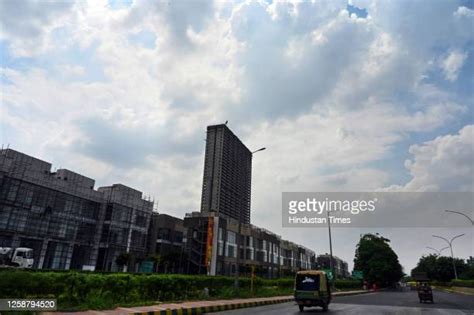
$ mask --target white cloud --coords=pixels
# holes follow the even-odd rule
[[[82,76],[85,74],[85,70],[84,67],[78,65],[74,65],[62,64],[64,65],[60,65],[56,66],[56,70],[60,73],[59,74],[63,75],[67,77],[73,77]]]
[[[67,1],[0,1],[0,38],[9,41],[11,52],[17,56],[28,57],[40,52],[44,51],[52,45],[51,41],[52,31],[63,24],[65,19],[70,17],[73,2]]]
[[[279,231],[280,192],[285,190],[322,191],[374,190],[391,185],[394,170],[384,167],[384,162],[394,157],[401,142],[405,144],[420,135],[437,134],[441,128],[450,130],[471,113],[471,97],[430,78],[432,68],[441,66],[447,79],[460,85],[460,71],[473,55],[468,42],[472,40],[472,10],[444,1],[437,1],[428,6],[424,3],[354,1],[354,5],[368,10],[368,19],[352,19],[346,10],[347,1],[305,2],[215,2],[204,6],[162,2],[136,1],[129,7],[111,10],[107,0],[78,1],[70,8],[56,9],[45,7],[24,11],[31,19],[14,21],[6,18],[2,35],[14,55],[34,56],[47,52],[52,53],[53,70],[42,66],[48,55],[24,70],[13,70],[9,64],[2,64],[1,107],[2,141],[29,154],[43,157],[97,179],[100,184],[122,182],[157,197],[160,210],[181,216],[185,212],[199,209],[202,176],[205,126],[229,120],[229,126],[251,148],[268,147],[254,158],[252,207],[254,223]],[[436,160],[429,149],[459,148],[453,145],[435,144],[442,139],[413,147],[414,161],[407,165],[414,178],[403,189],[443,189],[443,166],[435,163],[423,169],[423,159]],[[129,36],[142,32],[152,33],[156,39],[151,49],[131,44]],[[467,186],[465,177],[453,174],[447,182],[450,188]],[[34,30],[27,37],[23,32],[21,22]],[[104,72],[101,78],[88,77],[93,71]],[[451,54],[440,55],[440,42]],[[302,237],[294,241],[307,242]]]
[[[430,64],[425,55],[433,41],[421,42],[423,54],[409,46],[411,32],[394,32],[394,19],[380,21],[387,13],[385,8],[372,3],[362,4],[370,11],[369,19],[353,19],[348,16],[345,2],[309,3],[245,3],[208,5],[193,16],[193,8],[182,5],[169,7],[161,2],[159,10],[149,2],[134,2],[131,7],[111,11],[106,0],[76,3],[68,21],[62,21],[70,35],[70,41],[83,49],[94,44],[93,57],[103,68],[105,80],[98,82],[75,82],[73,78],[88,72],[87,65],[62,64],[56,67],[68,75],[53,76],[45,70],[32,68],[24,72],[5,70],[5,76],[13,84],[3,86],[4,113],[3,120],[13,125],[35,126],[45,140],[39,141],[27,128],[18,131],[19,139],[30,147],[35,143],[51,146],[59,140],[62,150],[82,150],[92,158],[123,168],[127,162],[146,164],[147,158],[192,154],[194,158],[203,152],[197,139],[203,138],[205,125],[229,119],[231,126],[251,145],[262,143],[272,147],[277,157],[290,156],[279,161],[271,161],[281,171],[296,162],[301,169],[281,174],[283,180],[300,178],[309,173],[322,177],[316,184],[323,189],[327,177],[328,183],[354,170],[371,170],[365,164],[386,158],[396,144],[412,132],[432,131],[451,122],[467,109],[437,86],[420,83],[420,79]],[[156,36],[156,48],[146,49],[131,45],[127,36],[142,31],[153,32]],[[134,156],[125,153],[120,161],[114,161],[117,155],[113,149],[122,143],[140,151]],[[366,177],[368,190],[385,183],[387,176],[381,174],[379,182]],[[305,150],[306,154],[301,164],[289,152]],[[402,93],[409,95],[402,100],[397,97]],[[334,167],[339,170],[331,172],[325,169]],[[39,24],[46,26],[51,22],[46,20]],[[92,131],[102,132],[100,136],[94,136]],[[412,23],[418,18],[408,15]],[[300,186],[312,182],[299,181]]]
[[[454,14],[455,16],[462,17],[467,17],[471,18],[474,17],[474,10],[468,8],[464,6],[460,6]]]
[[[441,61],[440,66],[443,70],[445,75],[446,80],[448,80],[452,82],[457,80],[459,73],[468,57],[468,53],[466,52],[453,51],[443,60]]]
[[[406,160],[405,165],[413,178],[404,186],[392,186],[388,190],[401,191],[474,191],[474,125],[468,125],[460,130],[458,134],[452,135],[440,136],[433,140],[424,143],[420,145],[412,145],[408,151],[413,155],[413,160]]]

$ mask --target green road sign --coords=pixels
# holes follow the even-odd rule
[[[323,270],[327,275],[329,281],[332,281],[333,279],[333,274],[331,270],[329,269],[323,269]]]
[[[142,272],[149,273],[153,271],[153,269],[154,263],[150,261],[145,261],[140,264],[140,266],[139,271]]]
[[[355,279],[362,280],[363,278],[363,273],[362,271],[354,270],[352,273],[352,277]]]

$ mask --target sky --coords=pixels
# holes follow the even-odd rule
[[[228,125],[250,149],[268,148],[254,156],[252,184],[252,223],[273,231],[285,238],[304,245],[320,254],[329,252],[327,232],[323,229],[281,228],[281,193],[288,191],[440,191],[474,191],[474,185],[474,78],[474,6],[472,1],[270,1],[22,1],[0,1],[0,141],[4,145],[96,179],[96,186],[124,183],[153,197],[158,211],[181,217],[200,208],[206,126],[229,121]],[[334,254],[352,263],[359,234],[376,231],[389,238],[407,272],[414,267],[420,256],[429,252],[425,246],[442,248],[442,242],[431,237],[432,229],[345,229],[333,229]],[[472,255],[474,230],[450,229],[435,231],[447,237],[466,232],[464,237],[456,241],[455,254],[465,258]]]

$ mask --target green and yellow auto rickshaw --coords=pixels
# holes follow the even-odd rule
[[[420,303],[425,303],[423,302],[429,301],[434,304],[432,289],[430,285],[429,281],[417,281],[417,288],[418,296]]]
[[[420,303],[424,303],[425,301],[429,301],[434,304],[432,289],[430,285],[430,280],[426,272],[414,272],[416,273],[412,273],[412,277],[416,282],[416,288],[418,295],[418,296]]]
[[[322,307],[324,311],[327,311],[331,300],[331,295],[330,284],[327,275],[324,271],[316,270],[309,270],[296,272],[294,294],[295,300],[298,305],[301,312],[303,313],[304,307],[311,307],[318,306]]]

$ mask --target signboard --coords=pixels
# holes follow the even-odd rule
[[[153,269],[154,263],[151,261],[143,261],[140,265],[139,272],[150,273],[154,270]]]
[[[82,268],[83,271],[95,271],[95,266],[93,265],[83,265]]]
[[[428,281],[430,280],[426,272],[413,272],[412,274],[412,278],[416,281]]]
[[[331,270],[329,269],[323,269],[323,270],[327,275],[329,281],[332,281],[333,279],[333,274]]]
[[[363,273],[362,271],[354,270],[353,270],[352,274],[352,278],[360,280],[364,279],[363,278]]]
[[[208,219],[207,232],[206,247],[205,260],[205,264],[209,273],[211,265],[212,255],[213,242],[214,226],[214,217],[209,217]]]

